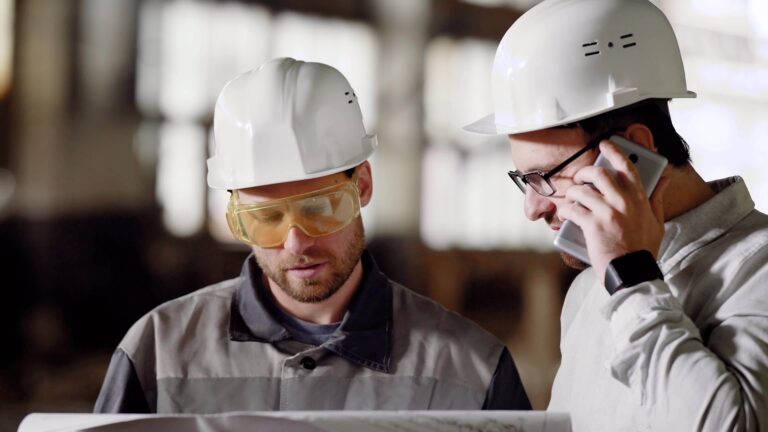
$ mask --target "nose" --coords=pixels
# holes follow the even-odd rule
[[[548,215],[554,214],[556,210],[556,206],[551,198],[542,196],[534,191],[529,187],[526,189],[524,205],[526,217],[530,220],[533,221],[544,218]]]
[[[283,247],[283,248],[295,255],[301,255],[315,244],[315,238],[310,236],[305,233],[297,226],[293,226],[289,228]]]

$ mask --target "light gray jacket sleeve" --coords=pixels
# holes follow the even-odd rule
[[[605,306],[604,313],[609,320],[616,351],[610,365],[611,375],[632,390],[638,402],[651,410],[652,416],[664,419],[669,430],[730,431],[768,431],[768,303],[765,294],[739,299],[730,299],[735,302],[720,309],[720,323],[703,337],[698,327],[687,315],[664,281],[656,280],[617,292]],[[745,271],[737,286],[746,292],[760,293],[768,286],[767,270],[754,268],[750,271]],[[752,290],[758,283],[761,290]]]

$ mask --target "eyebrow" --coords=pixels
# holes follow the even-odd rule
[[[541,172],[545,173],[549,171],[553,168],[557,166],[557,164],[554,164],[550,166],[540,167],[534,167],[525,171],[520,171],[523,173]]]

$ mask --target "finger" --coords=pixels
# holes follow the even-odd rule
[[[657,221],[663,223],[664,221],[664,214],[663,201],[665,193],[670,183],[670,179],[666,177],[662,177],[657,184],[655,189],[650,198],[650,204],[653,212]]]
[[[605,140],[600,143],[600,150],[603,155],[611,164],[616,171],[620,179],[626,179],[637,188],[642,189],[643,187],[639,174],[635,166],[623,152],[616,145],[609,141]]]
[[[607,168],[591,165],[583,167],[576,172],[573,179],[577,183],[588,183],[594,186],[601,194],[605,196],[608,201],[614,205],[621,199],[621,191],[614,176]]]
[[[585,184],[583,185],[575,185],[570,187],[566,190],[565,197],[568,201],[576,202],[593,212],[602,212],[610,209],[610,204],[606,202],[606,199],[603,194],[590,185]]]
[[[563,205],[558,210],[558,216],[563,220],[569,220],[581,227],[587,224],[591,217],[591,211],[585,207],[581,206],[577,201],[568,205]]]

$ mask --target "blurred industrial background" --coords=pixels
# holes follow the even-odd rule
[[[380,147],[373,160],[375,193],[373,203],[363,211],[369,246],[385,271],[393,278],[479,322],[509,344],[535,408],[545,409],[558,360],[559,312],[564,292],[574,275],[551,249],[551,235],[543,224],[530,224],[522,214],[522,197],[504,173],[512,168],[504,138],[477,137],[460,131],[461,126],[491,111],[489,76],[495,46],[510,24],[536,0],[199,0],[0,0],[0,323],[0,430],[14,430],[27,412],[90,411],[114,347],[134,320],[161,302],[238,274],[247,249],[232,242],[223,219],[225,197],[206,189],[205,163],[210,143],[212,111],[216,95],[227,80],[274,57],[285,55],[332,64],[346,75],[359,96],[368,129],[379,136]],[[708,180],[739,173],[745,177],[760,210],[768,210],[768,5],[764,0],[656,0],[671,18],[682,46],[690,87],[700,99],[675,101],[672,108],[674,123],[691,145],[695,165]]]

